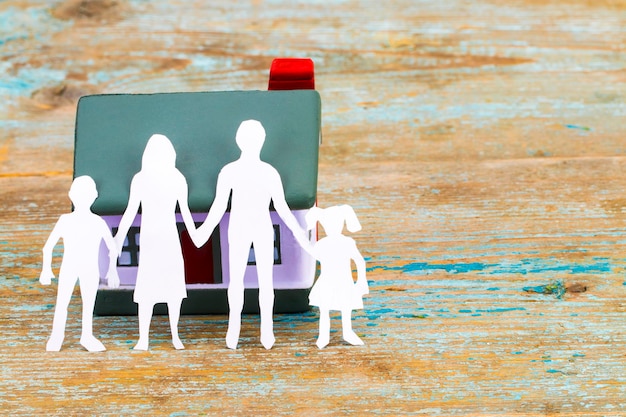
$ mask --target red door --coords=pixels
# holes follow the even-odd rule
[[[215,267],[213,246],[213,242],[215,235],[211,237],[205,245],[200,248],[196,248],[186,230],[182,230],[180,234],[182,248],[185,267],[185,280],[187,284],[209,284],[221,282],[221,278]]]

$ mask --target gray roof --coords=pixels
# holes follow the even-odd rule
[[[287,201],[291,209],[309,208],[314,205],[317,191],[318,158],[321,121],[321,102],[316,90],[293,90],[289,91],[248,91],[102,95],[84,96],[78,103],[75,137],[74,176],[91,175],[98,186],[99,196],[92,209],[99,214],[121,214],[126,207],[132,177],[140,170],[143,151],[150,136],[155,133],[165,134],[172,142],[177,152],[176,166],[186,178],[189,186],[189,206],[194,213],[207,211],[214,198],[217,175],[224,165],[238,158],[240,153],[234,140],[236,131],[241,121],[248,119],[257,119],[264,125],[267,135],[261,158],[275,167],[281,175]]]

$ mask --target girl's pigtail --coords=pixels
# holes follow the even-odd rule
[[[348,205],[342,205],[340,207],[342,211],[346,224],[347,229],[351,232],[357,232],[361,230],[361,225],[352,207]]]

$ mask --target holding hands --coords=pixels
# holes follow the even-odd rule
[[[120,285],[120,281],[118,273],[116,268],[114,266],[113,268],[109,268],[109,269],[106,276],[107,281],[107,285],[109,289],[114,289],[119,287]]]

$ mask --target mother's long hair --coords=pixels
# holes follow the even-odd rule
[[[141,171],[146,172],[154,172],[171,170],[175,169],[176,152],[170,140],[165,135],[159,134],[153,134],[148,141],[142,157],[142,166]]]

